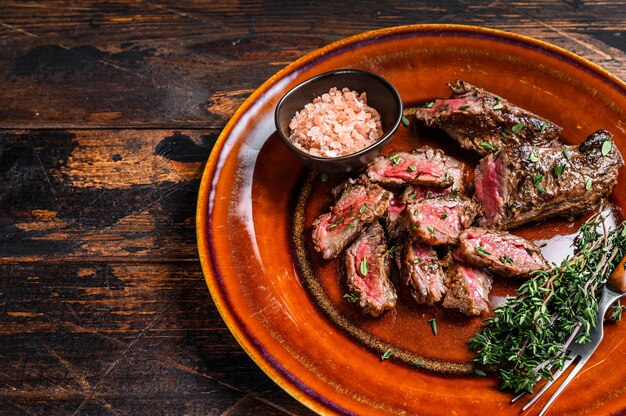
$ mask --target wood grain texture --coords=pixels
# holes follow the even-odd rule
[[[3,2],[0,9],[0,77],[4,80],[0,95],[0,128],[53,126],[170,125],[221,128],[233,112],[254,89],[283,66],[310,51],[338,39],[364,31],[412,23],[452,23],[471,24],[512,31],[548,41],[582,55],[624,78],[626,44],[623,21],[626,2],[536,1],[505,2],[433,1],[406,2],[397,0],[329,3],[321,6],[307,2],[276,4],[254,1],[241,3],[213,2],[182,3],[157,1],[104,3],[91,0],[76,4],[70,1],[32,2]]]
[[[4,1],[0,3],[0,228],[0,415],[122,415],[159,414],[260,415],[311,414],[264,375],[237,344],[217,312],[204,283],[196,252],[194,214],[200,175],[218,134],[235,110],[256,87],[288,63],[325,44],[364,31],[411,23],[454,23],[478,25],[521,33],[556,44],[599,64],[621,78],[626,78],[626,2],[622,1],[400,1],[322,2],[200,1],[194,2],[138,1]]]

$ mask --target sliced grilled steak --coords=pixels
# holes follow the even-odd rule
[[[534,270],[543,270],[549,268],[548,263],[534,244],[518,236],[513,235],[505,231],[499,231],[483,228],[472,227],[462,232],[460,236],[460,245],[457,252],[467,264],[478,267],[484,267],[496,274],[509,277],[517,277],[526,276]]]
[[[515,106],[503,99],[463,81],[457,80],[449,85],[453,92],[452,98],[436,100],[430,108],[421,108],[416,114],[416,118],[427,126],[441,128],[465,149],[472,150],[482,155],[487,155],[507,146],[511,146],[523,144],[540,145],[550,144],[558,139],[562,129],[558,126],[527,111]]]
[[[389,200],[389,203],[383,218],[384,227],[387,233],[387,236],[391,239],[396,239],[402,236],[405,231],[404,224],[402,220],[402,213],[406,205],[398,199],[394,197]]]
[[[409,184],[432,186],[444,188],[457,184],[464,184],[468,173],[466,166],[455,159],[446,155],[443,151],[426,146],[424,146],[409,153],[405,152],[397,153],[390,156],[379,156],[367,167],[367,176],[371,181],[390,186],[401,186]]]
[[[335,257],[362,232],[365,227],[382,216],[386,209],[393,194],[377,185],[369,183],[365,178],[361,177],[353,183],[348,185],[329,212],[322,215],[313,222],[313,240],[316,250],[322,253],[323,258],[328,259]]]
[[[536,221],[555,216],[570,216],[584,213],[596,205],[600,199],[609,195],[617,181],[618,171],[624,164],[623,158],[613,143],[609,132],[601,130],[592,134],[578,146],[559,145],[548,147],[521,146],[504,148],[499,155],[491,155],[481,160],[475,172],[475,197],[483,207],[483,215],[478,225],[503,229],[510,229],[531,221]]]
[[[380,315],[383,311],[394,307],[397,300],[396,291],[389,279],[390,271],[390,259],[385,240],[383,227],[377,222],[370,226],[366,232],[356,239],[346,252],[346,268],[348,288],[352,292],[358,293],[358,303],[364,312],[376,317]]]
[[[404,247],[402,254],[402,258],[401,277],[403,282],[409,289],[411,294],[419,304],[432,304],[441,300],[446,291],[444,283],[445,277],[441,264],[434,249],[430,246],[424,245],[415,240],[410,240]]]
[[[443,303],[443,307],[460,310],[463,313],[470,316],[475,315],[479,315],[484,311],[488,311],[488,298],[492,285],[492,279],[488,274],[478,269],[473,268],[463,263],[454,262],[447,269],[447,276],[446,281],[447,291]]]
[[[462,195],[454,197],[443,197],[431,199],[424,199],[420,201],[409,203],[405,209],[405,223],[409,230],[410,234],[426,244],[437,245],[458,244],[461,231],[470,226],[479,212],[479,207],[474,201]]]

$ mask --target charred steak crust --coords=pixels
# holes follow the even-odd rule
[[[371,181],[390,186],[403,186],[409,184],[431,186],[442,188],[455,186],[460,193],[464,191],[469,171],[466,165],[447,155],[442,150],[432,148],[428,146],[424,146],[409,152],[401,152],[386,156],[378,156],[367,168],[366,174]]]
[[[607,131],[601,130],[592,134],[578,146],[558,145],[543,147],[524,145],[516,147],[506,147],[497,155],[491,155],[481,160],[475,171],[475,198],[482,206],[484,214],[478,225],[503,229],[511,229],[531,221],[537,221],[556,216],[571,216],[583,213],[594,207],[603,198],[609,195],[617,182],[619,169],[625,165],[622,156],[612,141],[612,135]]]
[[[506,232],[476,227],[471,227],[462,232],[460,236],[460,243],[457,253],[466,263],[475,267],[483,267],[496,274],[507,277],[525,277],[535,270],[544,270],[549,268],[549,264],[542,255],[539,249],[534,244],[523,238]]]
[[[389,200],[387,208],[382,218],[387,235],[390,240],[394,240],[400,238],[405,232],[405,228],[402,219],[402,215],[406,204],[402,203],[398,198],[394,197]]]
[[[446,270],[447,274],[446,281],[447,291],[443,303],[444,308],[458,309],[463,313],[470,316],[476,316],[489,309],[488,302],[488,298],[492,285],[492,279],[486,272],[476,269],[462,263],[454,262]]]
[[[362,232],[364,228],[382,216],[385,211],[392,196],[390,192],[375,184],[371,184],[366,177],[362,176],[352,183],[348,184],[340,193],[339,198],[329,212],[322,215],[313,222],[313,242],[316,251],[321,252],[324,259],[334,258]]]
[[[458,244],[461,231],[470,226],[480,211],[479,206],[476,202],[462,195],[454,196],[448,196],[411,202],[406,207],[404,213],[405,226],[411,235],[424,243],[432,245],[450,245]]]
[[[424,245],[415,240],[411,240],[403,247],[402,254],[401,279],[404,285],[408,287],[413,298],[420,304],[432,304],[441,300],[447,289],[444,283],[445,279],[445,275],[441,264],[434,249],[430,246]]]
[[[377,221],[369,227],[366,232],[356,239],[346,251],[345,264],[348,290],[358,295],[358,304],[364,312],[376,317],[386,310],[395,307],[397,300],[395,288],[389,279],[390,273],[390,256],[388,252],[383,229]]]
[[[458,80],[448,85],[454,93],[449,99],[437,99],[430,108],[421,108],[416,114],[416,118],[427,126],[441,128],[465,149],[472,150],[482,155],[487,155],[507,146],[515,146],[523,144],[538,145],[545,145],[555,142],[561,134],[562,128],[534,114],[515,106],[504,99],[464,81]]]

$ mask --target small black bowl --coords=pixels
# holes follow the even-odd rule
[[[399,94],[392,84],[377,74],[360,70],[350,70],[342,69],[321,74],[301,83],[285,94],[278,104],[275,111],[275,122],[278,133],[286,146],[300,158],[305,165],[322,172],[329,173],[347,173],[358,169],[374,160],[398,128],[402,118],[403,105]],[[329,91],[333,86],[339,89],[348,88],[359,93],[366,92],[368,105],[376,109],[380,113],[383,134],[376,142],[352,154],[330,158],[315,156],[309,154],[293,145],[289,139],[290,134],[289,125],[296,112],[301,110],[315,98]]]

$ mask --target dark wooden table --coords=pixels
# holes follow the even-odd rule
[[[196,250],[194,209],[201,171],[217,137],[232,113],[257,86],[285,65],[308,52],[340,38],[368,30],[413,23],[465,23],[512,31],[551,42],[581,55],[626,80],[626,1],[402,1],[308,2],[158,1],[4,1],[0,10],[0,415],[49,415],[264,414],[311,414],[264,375],[240,348],[217,313],[203,279]]]

